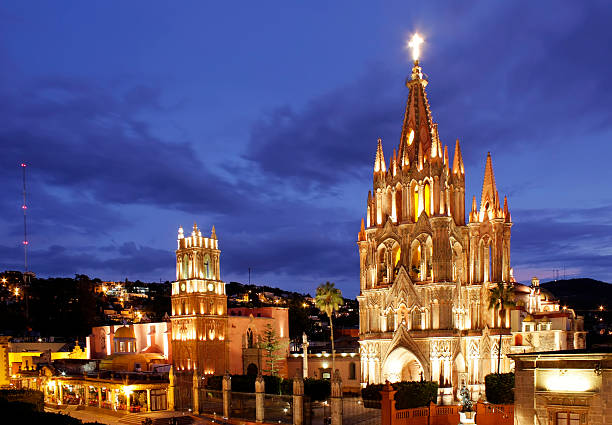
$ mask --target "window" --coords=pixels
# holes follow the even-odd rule
[[[330,372],[323,372],[322,375],[322,379],[331,379],[331,375]]]
[[[413,194],[414,201],[413,199],[414,205],[414,221],[416,222],[418,221],[419,211],[419,198],[418,187],[415,187],[414,190],[414,196]]]
[[[349,365],[349,375],[348,379],[351,380],[355,380],[356,378],[356,364],[353,362],[352,361]]]
[[[212,278],[211,274],[210,265],[210,258],[208,254],[207,254],[204,259],[204,265],[205,277],[206,279],[210,279]]]
[[[580,416],[578,413],[564,412],[557,412],[556,417],[556,425],[580,425]]]
[[[431,202],[430,187],[429,183],[426,183],[424,187],[424,208],[427,215],[430,216],[431,214]]]
[[[247,348],[253,348],[254,346],[254,341],[253,332],[251,328],[249,328],[246,335],[247,337]]]
[[[190,264],[189,259],[187,255],[186,254],[183,258],[182,271],[182,278],[184,279],[188,279],[189,277],[189,270]]]

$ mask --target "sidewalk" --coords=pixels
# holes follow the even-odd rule
[[[196,417],[183,412],[162,411],[146,413],[130,413],[94,407],[76,406],[68,406],[61,409],[45,408],[45,411],[57,413],[67,414],[84,422],[96,422],[109,425],[140,425],[145,418],[151,418],[154,425],[167,425],[170,417],[176,417],[179,425],[192,424],[203,424],[210,425],[214,424],[207,418]]]

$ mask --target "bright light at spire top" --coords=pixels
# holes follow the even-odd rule
[[[420,54],[420,47],[424,40],[418,33],[415,33],[410,40],[407,45],[411,50],[413,59],[415,62],[418,61]]]

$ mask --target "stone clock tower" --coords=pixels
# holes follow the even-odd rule
[[[176,281],[172,283],[172,317],[171,315],[173,365],[176,371],[194,370],[201,374],[224,374],[228,368],[228,336],[227,299],[224,282],[220,280],[220,269],[219,262],[220,252],[214,226],[210,237],[204,237],[195,223],[190,237],[185,235],[182,226],[178,232],[178,247],[176,251]]]

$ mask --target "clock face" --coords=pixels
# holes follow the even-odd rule
[[[214,289],[214,284],[210,283],[208,285],[208,289],[209,291],[213,291]]]
[[[182,283],[181,286],[181,291],[185,291],[185,283]]]

